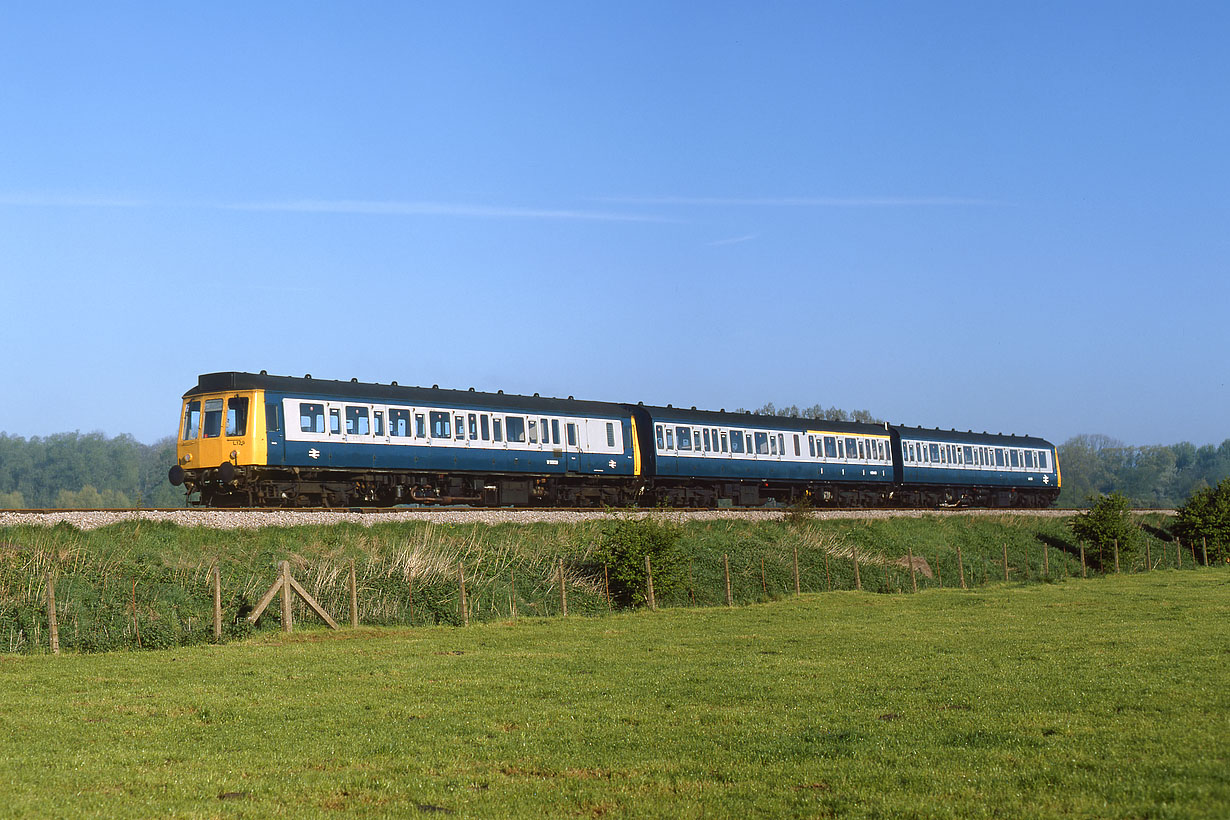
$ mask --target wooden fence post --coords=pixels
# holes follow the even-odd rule
[[[358,619],[357,594],[357,589],[355,563],[351,558],[349,568],[350,617],[351,625],[352,628],[357,628],[359,624]]]
[[[47,585],[46,603],[49,626],[49,644],[52,654],[60,655],[60,650],[54,588],[54,579],[52,573],[48,572],[46,577]]]
[[[608,606],[608,611],[612,611],[612,603],[609,582],[609,565],[604,562],[604,588],[606,599]]]
[[[558,560],[561,607],[562,617],[567,617],[567,606],[566,585],[564,573],[564,564],[561,556]]]
[[[1202,547],[1203,563],[1205,567],[1208,567],[1207,546],[1207,536],[1202,536]]]
[[[650,557],[647,553],[645,557],[645,564],[647,587],[647,599],[651,611],[656,611],[656,603],[654,593]]]
[[[793,566],[795,591],[796,595],[800,595],[800,583],[798,563],[797,544],[793,548]]]
[[[861,591],[862,588],[856,546],[852,546],[852,557],[855,580],[855,586],[856,590]]]
[[[1082,570],[1082,578],[1087,578],[1087,568],[1086,564],[1085,551],[1084,546],[1082,541],[1080,544],[1080,555]]]
[[[940,562],[938,552],[936,558],[935,572],[939,588],[943,589],[942,577],[940,567]]]
[[[292,632],[292,590],[289,581],[289,562],[284,560],[280,564],[280,573],[282,584],[281,590],[282,594],[282,602],[281,606],[282,614],[282,627],[283,631],[288,633]]]
[[[1152,571],[1151,552],[1150,544],[1149,540],[1146,540],[1146,571]]]
[[[910,567],[912,590],[915,594],[918,591],[915,571],[911,547],[907,546],[907,557]]]
[[[1044,577],[1049,577],[1049,545],[1044,540],[1043,545],[1043,571]]]
[[[460,613],[464,627],[468,625],[468,609],[463,567],[460,562],[458,566],[459,586],[460,595],[459,602]]]
[[[762,554],[761,562],[762,592],[765,599],[768,600],[767,586],[765,572],[764,556]]]
[[[726,602],[728,607],[733,607],[733,601],[730,574],[728,554],[724,554],[725,589],[726,597]]]
[[[515,572],[510,569],[510,604],[511,618],[515,621],[517,617],[516,602],[515,579]],[[609,589],[609,584],[607,593],[608,599],[608,607],[610,606]],[[605,571],[605,563],[604,568]]]
[[[1181,570],[1182,566],[1182,550],[1181,539],[1176,538],[1176,568]]]
[[[1003,559],[1004,577],[1005,582],[1009,582],[1009,569],[1006,542],[1002,542]]]
[[[696,603],[694,590],[693,569],[693,559],[689,559],[688,590],[690,604],[695,607]]]
[[[962,589],[968,589],[965,576],[961,548],[959,542],[957,545],[957,555],[960,578],[960,584]]]
[[[1116,574],[1120,573],[1119,546],[1118,539],[1114,539],[1114,550],[1115,570]]]
[[[212,574],[213,619],[213,630],[215,642],[220,642],[222,637],[221,604],[220,575],[220,567],[215,563]]]
[[[1192,559],[1193,567],[1198,567],[1199,565],[1197,559],[1194,540],[1188,542],[1189,543]]]
[[[831,592],[832,588],[829,557],[828,552],[826,548],[824,557],[825,559],[826,587],[827,591]]]

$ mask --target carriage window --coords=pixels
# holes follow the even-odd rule
[[[299,403],[301,432],[318,433],[324,433],[324,408],[322,404],[310,403]]]
[[[537,428],[537,424],[535,420],[531,419],[528,423],[529,439],[529,443],[538,443]]]
[[[838,458],[845,459],[845,445],[846,439],[840,437],[837,441]]]
[[[552,419],[551,422],[552,438],[555,444],[561,444],[559,421],[558,419]]]
[[[242,436],[246,434],[249,399],[245,397],[233,397],[228,400],[227,409],[226,436],[231,437]]]
[[[865,447],[863,439],[858,439],[857,442],[858,454],[858,458],[861,460],[866,458],[866,454]]]
[[[826,458],[837,458],[837,438],[830,436],[826,436],[824,439],[824,450]]]
[[[1038,453],[1039,457],[1039,468],[1043,470],[1049,470],[1048,457],[1047,451],[1041,451]]]
[[[1001,448],[995,448],[995,466],[1001,467],[1005,466],[1005,461],[1004,450]]]
[[[720,446],[721,452],[725,453],[728,452],[728,438],[727,433],[723,431],[720,434]]]
[[[489,418],[488,414],[482,414],[480,417],[480,424],[482,440],[486,441],[490,439]]]
[[[666,450],[674,450],[674,443],[673,428],[667,427],[666,430]]]
[[[785,455],[786,451],[784,439],[784,434],[777,434],[777,450],[781,455]]]
[[[502,420],[497,417],[492,417],[493,433],[493,441],[498,442],[502,442]]]
[[[222,426],[223,404],[223,399],[211,399],[204,402],[204,415],[203,434],[204,438],[220,437]]]
[[[449,414],[444,412],[438,412],[434,411],[429,413],[431,425],[431,438],[451,438],[451,430]]]
[[[703,443],[705,451],[710,451],[710,432],[708,428],[703,429]]]
[[[1020,467],[1019,458],[1019,451],[1014,449],[1009,451],[1011,463],[1011,467]]]
[[[455,437],[460,440],[465,438],[464,423],[464,417],[459,414],[454,417],[455,423]]]
[[[753,437],[750,432],[746,433],[745,440],[746,447],[749,454],[754,452],[753,447]]]
[[[761,455],[769,455],[768,434],[761,432],[754,433],[755,453]]]
[[[813,436],[808,436],[809,448],[809,453],[812,458],[816,457],[817,453],[816,454],[815,437]]]
[[[377,436],[384,436],[384,411],[373,411],[373,433]]]
[[[476,440],[478,436],[477,414],[472,413],[468,415],[468,420],[469,438],[472,440]]]
[[[420,438],[423,438],[427,437],[427,429],[424,414],[415,414],[415,435]]]
[[[691,450],[691,432],[690,428],[680,426],[676,428],[678,447],[679,450]]]
[[[614,426],[612,422],[606,422],[607,443],[608,447],[615,447],[615,437]]]
[[[192,401],[187,404],[184,427],[183,440],[193,440],[198,437],[200,426],[201,405],[200,401]],[[308,430],[305,426],[304,431]]]
[[[507,441],[512,442],[525,442],[525,418],[509,416],[506,420]]]
[[[940,462],[940,446],[935,443],[931,443],[928,448],[929,450],[929,463],[935,464]]]
[[[368,435],[370,431],[369,424],[369,413],[367,408],[363,408],[351,406],[346,406],[346,433],[349,435]]]
[[[390,434],[397,437],[408,437],[410,434],[410,415],[409,410],[394,408],[389,410]]]
[[[741,454],[745,452],[743,435],[741,431],[731,431],[730,436],[730,452]]]
[[[779,451],[777,438],[771,434],[769,435],[771,455],[777,455]]]
[[[656,438],[657,446],[659,450],[664,449],[665,446],[664,441],[663,433],[663,429],[662,425],[656,425]]]
[[[566,429],[568,445],[573,447],[577,446],[577,425],[574,423],[567,423]]]

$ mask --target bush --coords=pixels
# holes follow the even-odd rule
[[[1179,537],[1190,543],[1199,543],[1203,538],[1206,544],[1210,563],[1230,559],[1230,477],[1219,483],[1216,488],[1205,488],[1196,492],[1177,511],[1177,518],[1174,529]]]
[[[1096,549],[1098,566],[1104,566],[1107,560],[1113,561],[1113,549],[1117,541],[1120,553],[1127,553],[1132,550],[1138,530],[1131,519],[1131,504],[1125,495],[1115,492],[1090,501],[1091,508],[1088,513],[1079,515],[1072,520],[1071,528],[1075,536]]]
[[[671,595],[685,587],[687,560],[679,546],[682,532],[676,524],[628,513],[605,521],[598,545],[597,559],[608,565],[612,600],[622,608],[647,603],[647,587],[645,569],[646,555],[650,559],[656,598]]]

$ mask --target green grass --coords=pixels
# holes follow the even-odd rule
[[[816,594],[750,606],[663,610],[608,616],[495,621],[467,628],[371,628],[264,635],[237,643],[145,652],[0,657],[0,805],[9,816],[99,817],[438,816],[481,817],[1225,817],[1230,814],[1230,677],[1230,571],[1217,569],[1114,576],[1059,584],[1001,584],[973,591],[928,589],[918,595]]]

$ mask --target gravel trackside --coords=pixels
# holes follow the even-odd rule
[[[379,523],[421,521],[456,524],[480,523],[485,524],[573,523],[601,519],[612,514],[602,510],[506,510],[412,509],[383,512],[301,511],[279,510],[257,511],[187,510],[0,512],[0,526],[44,525],[49,527],[64,521],[84,531],[123,521],[141,520],[174,523],[182,526],[221,529],[250,529],[266,527],[317,526],[346,522],[367,525]],[[1069,517],[1077,513],[1071,510],[818,510],[813,514],[817,520],[836,519],[865,519],[938,515],[967,515]],[[771,521],[783,518],[785,509],[768,510],[652,510],[640,511],[640,515],[704,521],[737,519]]]

